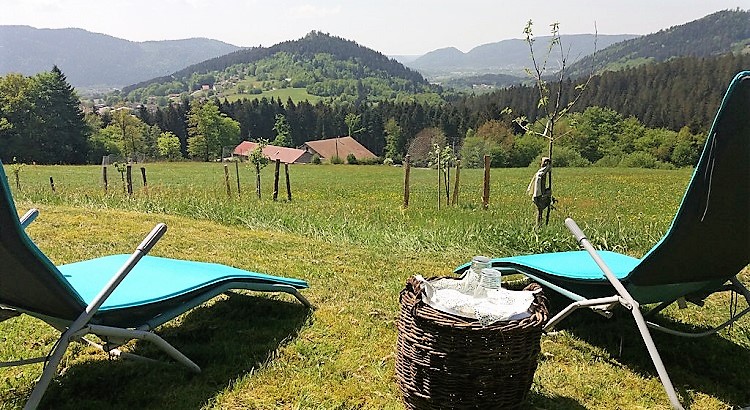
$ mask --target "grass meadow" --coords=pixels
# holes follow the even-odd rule
[[[126,196],[118,174],[110,167],[108,193],[102,189],[100,166],[26,166],[20,170],[20,191],[6,165],[19,213],[36,206],[42,214],[28,229],[29,235],[57,265],[109,254],[130,253],[157,222],[167,222],[168,232],[152,251],[153,255],[223,263],[260,272],[302,278],[311,284],[304,294],[318,309],[310,312],[291,297],[240,291],[227,293],[162,326],[156,331],[201,366],[204,372],[194,375],[145,343],[129,343],[128,350],[164,361],[156,363],[111,360],[95,349],[79,344],[72,345],[43,401],[43,407],[56,409],[119,408],[326,409],[403,409],[394,374],[398,296],[409,275],[444,276],[476,254],[495,256],[577,249],[575,241],[563,226],[563,218],[573,216],[597,247],[641,257],[666,232],[692,171],[588,168],[555,170],[555,194],[559,201],[547,228],[534,229],[535,207],[524,191],[535,169],[492,169],[490,207],[481,209],[482,170],[461,170],[459,205],[437,207],[437,171],[412,168],[410,206],[403,210],[403,168],[382,166],[290,165],[293,201],[287,201],[282,177],[279,201],[271,201],[273,166],[263,169],[261,200],[254,193],[254,171],[240,164],[241,192],[238,196],[234,164],[229,165],[231,195],[227,195],[221,163],[146,163],[148,186],[143,187],[135,167],[133,197]],[[669,403],[631,318],[624,311],[609,320],[581,311],[561,323],[556,332],[542,337],[542,352],[526,409],[668,408]],[[750,323],[745,319],[717,335],[694,340],[659,334],[653,336],[683,403],[694,409],[729,409],[750,405]],[[47,354],[58,334],[40,321],[24,316],[0,322],[0,362]],[[681,329],[703,328],[720,322],[729,312],[729,295],[713,295],[704,308],[667,309],[660,321]],[[0,409],[21,408],[42,370],[38,364],[0,370]],[[49,178],[55,179],[55,193],[50,189]],[[562,301],[552,298],[555,312]],[[740,277],[750,282],[747,268]]]

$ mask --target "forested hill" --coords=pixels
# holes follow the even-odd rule
[[[417,72],[410,69],[380,53],[349,40],[314,31],[299,40],[283,42],[270,47],[257,47],[240,50],[193,65],[167,76],[159,77],[127,87],[122,90],[124,96],[139,90],[147,90],[135,95],[135,99],[143,95],[163,95],[167,92],[176,93],[194,91],[204,83],[211,85],[224,80],[223,88],[235,87],[246,77],[254,77],[255,82],[245,82],[243,88],[260,88],[269,86],[267,82],[274,82],[273,87],[306,88],[309,93],[326,97],[341,94],[340,88],[357,87],[361,93],[362,88],[384,86],[375,82],[384,83],[394,93],[382,97],[395,97],[396,93],[402,91],[417,93],[430,89],[429,83]],[[318,92],[321,87],[333,89]],[[128,99],[133,100],[133,94]]]
[[[697,20],[648,35],[617,43],[600,51],[595,56],[588,56],[570,66],[569,75],[574,78],[588,74],[592,65],[592,58],[596,58],[595,65],[601,71],[612,71],[653,62],[662,62],[673,58],[687,56],[704,57],[732,52],[750,52],[750,12],[737,9],[717,12]]]
[[[593,77],[575,106],[574,110],[582,110],[592,106],[607,107],[626,117],[633,116],[649,127],[677,130],[687,125],[694,132],[704,132],[708,130],[728,84],[735,74],[750,67],[750,54],[731,53],[717,57],[683,57],[656,64],[650,64],[618,71],[609,71]],[[505,107],[511,107],[515,113],[524,115],[532,119],[538,116],[538,92],[527,86],[517,86],[464,100],[469,111],[488,112],[500,111]],[[576,82],[565,82],[562,94],[564,98],[577,94],[576,88],[583,80]]]
[[[63,71],[71,84],[76,87],[100,87],[105,88],[120,87],[150,78],[166,74],[192,63],[201,61],[237,50],[237,46],[210,39],[198,38],[179,40],[134,42],[106,35],[73,28],[63,29],[39,29],[27,26],[0,26],[0,76],[12,72],[30,75],[48,71],[56,65]]]

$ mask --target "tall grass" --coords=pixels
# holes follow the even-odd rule
[[[387,249],[395,247],[414,252],[455,250],[459,252],[496,254],[568,250],[576,245],[561,225],[562,218],[572,216],[587,226],[594,241],[604,247],[636,255],[644,252],[666,229],[689,176],[689,171],[662,171],[587,169],[562,169],[556,172],[556,191],[559,201],[550,227],[540,232],[533,229],[533,206],[525,191],[530,172],[526,169],[494,170],[491,180],[491,206],[487,212],[481,211],[481,171],[463,170],[459,206],[447,208],[444,197],[442,209],[438,212],[435,170],[413,169],[410,207],[402,210],[402,171],[399,167],[327,166],[295,165],[290,168],[294,201],[287,202],[285,192],[280,193],[278,202],[271,202],[272,166],[263,170],[263,200],[258,201],[253,192],[254,172],[243,166],[240,175],[243,192],[238,198],[235,181],[231,181],[232,197],[227,196],[221,164],[147,164],[149,188],[137,187],[132,198],[125,195],[121,182],[110,173],[110,189],[106,195],[100,183],[100,167],[28,167],[23,174],[23,189],[15,195],[20,201],[32,204],[62,204],[85,208],[104,209],[113,208],[184,216],[254,229],[274,230],[299,234],[334,243],[342,241]],[[56,193],[45,183],[51,175],[55,179]]]
[[[525,191],[534,169],[492,170],[490,209],[481,210],[481,170],[462,170],[459,206],[437,208],[437,176],[435,170],[413,169],[410,207],[402,209],[403,168],[382,166],[296,165],[290,167],[294,201],[271,201],[273,167],[263,170],[263,199],[255,198],[253,170],[241,167],[242,196],[238,196],[232,174],[232,197],[227,197],[222,164],[147,164],[149,187],[143,188],[136,179],[134,196],[128,197],[110,169],[110,190],[105,194],[101,186],[99,167],[26,166],[21,173],[21,191],[13,189],[20,212],[32,206],[41,208],[42,216],[29,228],[30,235],[57,264],[113,253],[129,252],[156,221],[165,221],[171,229],[152,251],[156,255],[224,263],[262,272],[304,278],[312,285],[305,293],[319,309],[310,313],[288,298],[234,291],[163,326],[158,332],[200,364],[205,372],[194,376],[175,365],[121,362],[107,363],[97,351],[79,346],[67,356],[61,375],[44,398],[47,408],[227,408],[300,409],[401,408],[393,372],[399,292],[410,275],[443,276],[478,253],[492,256],[576,249],[576,243],[562,225],[564,217],[573,216],[597,246],[641,257],[667,229],[690,176],[690,170],[559,169],[554,173],[558,202],[549,227],[534,229],[536,211]],[[584,313],[570,318],[559,333],[543,337],[540,362],[527,408],[666,408],[667,399],[631,322],[623,314],[611,321]],[[746,381],[750,375],[750,330],[745,319],[730,332],[696,342],[655,336],[681,397],[694,408],[718,409],[750,404]],[[54,342],[55,332],[24,316],[0,323],[0,360],[13,360],[28,354],[44,354]],[[21,406],[40,371],[38,366],[0,371],[0,409]],[[726,296],[710,297],[706,309],[666,310],[666,320],[677,327],[706,326],[726,313]],[[135,342],[127,347],[139,353],[161,357],[151,346]],[[56,193],[49,188],[49,176],[55,179]]]

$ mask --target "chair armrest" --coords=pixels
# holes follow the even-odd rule
[[[153,246],[157,243],[166,232],[167,228],[166,224],[162,223],[158,223],[152,230],[144,239],[138,247],[137,250],[141,251],[145,254],[149,252]]]
[[[565,224],[566,226],[576,238],[580,245],[587,251],[604,275],[620,296],[632,306],[637,308],[638,304],[632,297],[622,284],[611,271],[610,269],[591,244],[583,232],[579,227],[574,220],[570,218],[565,218]]]
[[[33,208],[29,210],[20,218],[20,224],[23,229],[27,227],[37,218],[39,214],[39,210],[35,208]]]
[[[566,226],[571,232],[576,239],[579,244],[585,239],[587,239],[583,232],[572,218],[566,218],[564,222]]]

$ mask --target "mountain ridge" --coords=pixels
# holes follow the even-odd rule
[[[198,37],[186,39],[136,42],[78,28],[52,29],[40,28],[24,25],[0,25],[0,75],[16,72],[26,75],[30,75],[49,70],[56,65],[63,71],[71,84],[76,87],[88,87],[117,88],[174,71],[188,64],[201,61],[240,49],[240,47],[216,40]]]
[[[498,73],[522,75],[525,67],[529,67],[531,63],[528,45],[524,39],[507,39],[496,42],[479,45],[465,53],[454,47],[447,47],[434,50],[406,63],[407,66],[418,70],[429,77],[439,75],[458,70],[473,73]],[[632,34],[599,35],[589,34],[574,34],[561,36],[562,43],[570,47],[570,57],[574,61],[586,55],[593,53],[594,47],[601,49],[622,41],[638,37]],[[534,45],[535,54],[543,53],[548,45],[550,36],[541,36],[536,38]],[[559,58],[556,52],[553,57]]]

